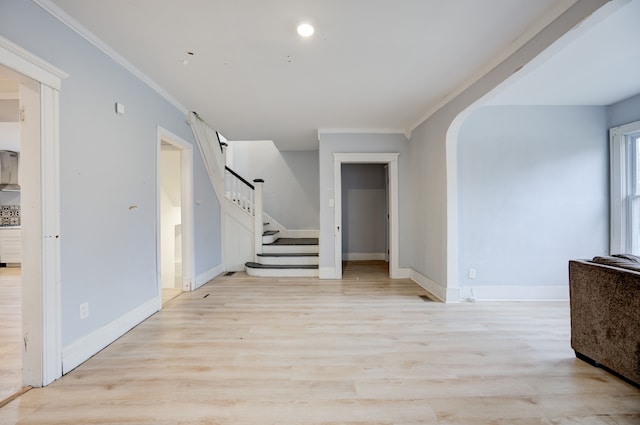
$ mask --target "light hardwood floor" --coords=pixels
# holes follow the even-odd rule
[[[0,402],[20,390],[22,379],[21,374],[22,354],[20,342],[21,336],[21,268],[8,268],[0,267]],[[2,411],[0,411],[0,417],[2,417]]]
[[[490,302],[447,304],[422,300],[425,291],[408,280],[391,280],[355,262],[346,266],[343,281],[320,281],[316,279],[252,278],[243,273],[217,278],[195,292],[179,295],[158,313],[63,378],[45,388],[31,390],[0,410],[0,424],[316,424],[567,425],[640,425],[640,391],[604,371],[576,359],[569,345],[569,314],[567,302]]]

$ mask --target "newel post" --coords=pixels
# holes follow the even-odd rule
[[[227,163],[227,158],[228,144],[224,142],[220,143],[222,154],[223,162],[225,166]]]
[[[258,262],[257,254],[262,254],[263,218],[263,187],[264,179],[255,179],[254,182],[254,251],[254,261]]]

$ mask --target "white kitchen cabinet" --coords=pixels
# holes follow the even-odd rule
[[[13,264],[22,262],[22,252],[21,229],[17,227],[6,228],[0,228],[0,263]]]

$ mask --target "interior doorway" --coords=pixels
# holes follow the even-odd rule
[[[343,274],[345,262],[366,262],[362,265],[377,263],[375,268],[380,269],[381,263],[387,267],[388,275],[388,227],[387,223],[388,215],[388,197],[387,164],[375,163],[342,163],[342,170],[342,246]]]
[[[15,262],[21,264],[17,297],[12,318],[17,321],[20,351],[20,387],[39,387],[47,385],[62,375],[62,361],[60,315],[59,261],[60,244],[59,151],[59,87],[66,74],[5,39],[0,38],[0,72],[5,80],[17,81],[19,106],[19,145],[20,157],[18,169],[20,192],[19,232],[15,246],[17,256]]]
[[[392,279],[401,277],[399,267],[399,244],[398,167],[398,153],[334,153],[334,221],[335,225],[334,232],[334,278],[342,279],[343,241],[342,171],[342,164],[382,164],[387,166],[388,183],[386,183],[388,200],[388,243],[389,275]]]
[[[158,277],[160,297],[160,307],[184,291],[190,291],[193,287],[194,278],[193,255],[193,190],[192,186],[193,164],[193,155],[192,146],[179,137],[159,127],[158,132],[159,148],[158,153]]]
[[[0,320],[4,324],[0,329],[0,395],[0,402],[19,391],[22,387],[22,354],[21,345],[22,323],[22,299],[21,264],[20,211],[20,194],[19,187],[12,187],[10,191],[0,190],[0,208],[2,212],[0,224]],[[9,77],[7,70],[0,66],[0,151],[20,152],[19,90],[20,86],[17,80]],[[18,241],[11,241],[12,249],[15,245],[16,251],[10,256],[16,258],[8,258],[2,247],[8,236],[17,237]]]
[[[163,141],[161,145],[160,160],[160,181],[161,263],[161,277],[162,299],[163,305],[178,295],[182,292],[182,238],[181,197],[181,151],[175,146]]]

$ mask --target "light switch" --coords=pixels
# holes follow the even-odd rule
[[[125,106],[122,104],[118,102],[117,101],[115,105],[116,113],[120,115],[125,114]]]

